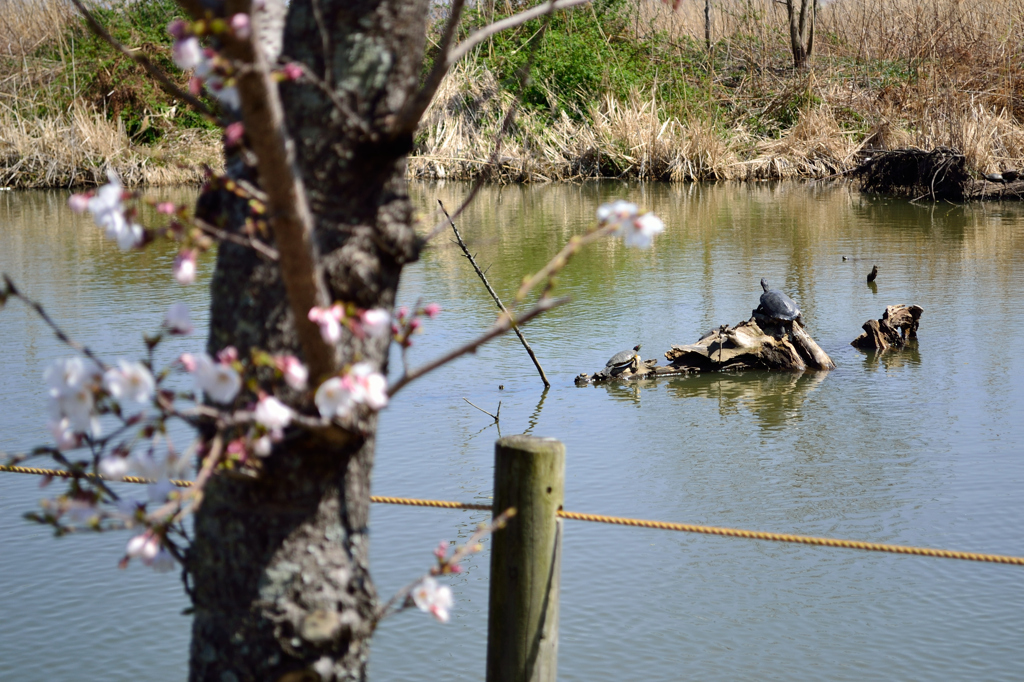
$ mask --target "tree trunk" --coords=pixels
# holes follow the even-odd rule
[[[195,609],[189,679],[222,682],[252,680],[364,680],[377,596],[369,575],[367,526],[376,416],[360,423],[360,432],[328,442],[288,434],[265,461],[265,470],[256,480],[220,475],[211,480],[195,520],[195,536],[185,562]],[[333,97],[306,80],[281,84],[286,121],[316,224],[316,238],[331,297],[364,308],[392,308],[403,264],[416,259],[420,246],[411,227],[412,211],[405,184],[405,156],[412,146],[412,134],[391,135],[386,127],[419,81],[430,0],[399,1],[293,0],[289,6],[282,53],[286,60],[300,62],[333,90]],[[210,353],[233,344],[244,358],[252,347],[298,354],[298,344],[278,268],[246,248],[226,242],[220,246],[211,291]],[[388,338],[357,339],[346,332],[340,345],[344,362],[367,361],[386,372]],[[225,193],[206,192],[196,211],[238,230],[244,216],[244,202]],[[228,160],[235,175],[254,176],[239,160]]]
[[[817,0],[786,0],[786,4],[789,23],[791,49],[794,60],[794,68],[799,69],[807,68],[813,50],[813,44],[816,4]]]

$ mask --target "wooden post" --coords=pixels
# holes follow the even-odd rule
[[[555,439],[518,435],[498,439],[495,448],[494,508],[496,513],[515,506],[517,512],[506,528],[494,533],[491,557],[487,667],[487,682],[555,682],[557,673],[557,662],[562,520],[555,515],[564,502],[565,446]]]

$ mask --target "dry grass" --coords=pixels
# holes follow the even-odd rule
[[[861,152],[912,146],[928,149],[939,146],[960,149],[974,173],[1024,165],[1024,78],[1019,67],[1024,61],[1024,0],[834,0],[819,8],[812,72],[795,74],[791,68],[784,4],[770,0],[714,0],[712,23],[715,56],[707,107],[689,105],[685,115],[666,116],[668,108],[648,94],[634,92],[622,102],[606,97],[591,107],[582,123],[563,114],[552,122],[538,115],[521,114],[512,137],[503,143],[500,170],[486,168],[501,111],[509,97],[498,93],[493,76],[471,63],[454,72],[430,112],[411,167],[417,176],[464,178],[487,172],[501,180],[545,180],[619,176],[662,180],[751,179],[830,176],[854,167]],[[670,3],[638,0],[627,39],[660,39],[661,44],[700,50],[704,41],[703,0],[683,0],[674,12]]]
[[[114,169],[127,185],[167,185],[202,182],[204,164],[214,167],[221,166],[219,134],[215,131],[188,130],[171,134],[160,145],[142,147],[132,144],[119,120],[112,122],[102,115],[77,105],[67,115],[59,117],[24,117],[9,109],[0,110],[0,186],[20,188],[43,187],[67,187],[105,183],[107,169]]]

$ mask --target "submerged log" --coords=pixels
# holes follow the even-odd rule
[[[576,379],[577,386],[614,380],[633,380],[705,372],[748,369],[801,371],[809,369],[818,370],[831,370],[836,365],[797,321],[780,321],[755,313],[751,318],[732,327],[724,325],[707,333],[692,345],[674,345],[665,355],[669,365],[657,366],[657,360],[649,360],[621,371],[604,369],[592,375],[582,373]]]
[[[909,197],[915,199],[965,201],[999,199],[1024,200],[1024,178],[1015,170],[990,175],[983,179],[975,179],[967,167],[966,156],[954,149],[939,147],[929,151],[914,148],[879,151],[850,171],[848,175],[859,177],[862,191]]]
[[[863,326],[864,333],[851,342],[854,347],[871,350],[886,350],[892,348],[903,348],[909,339],[916,338],[920,318],[923,313],[923,308],[916,305],[899,304],[887,306],[881,318],[866,321]]]

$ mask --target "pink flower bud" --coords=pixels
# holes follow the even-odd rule
[[[424,307],[424,313],[432,319],[438,315],[441,310],[441,306],[436,303],[431,303]]]
[[[179,361],[186,371],[190,373],[196,371],[197,363],[195,357],[189,353],[184,353],[179,357]]]
[[[161,202],[156,205],[156,209],[158,213],[170,215],[174,214],[176,210],[175,204],[171,202]]]
[[[222,364],[229,364],[237,361],[238,357],[237,349],[233,346],[228,346],[217,353],[217,360]]]
[[[228,125],[224,131],[224,143],[226,147],[231,148],[240,144],[244,134],[244,124],[241,122],[235,122]]]
[[[230,20],[230,26],[236,37],[241,40],[246,40],[251,36],[250,23],[250,19],[247,14],[239,13],[232,16]]]
[[[303,74],[303,70],[301,65],[295,62],[291,62],[285,65],[282,72],[286,79],[291,80],[298,80]]]

